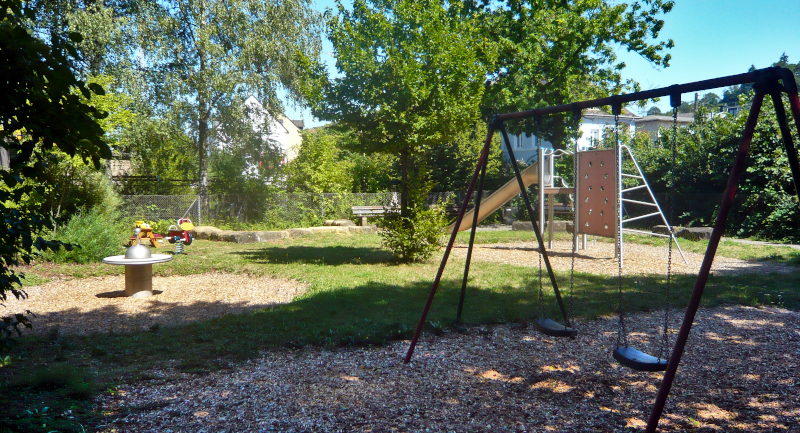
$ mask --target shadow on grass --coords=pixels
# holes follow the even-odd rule
[[[230,356],[239,359],[255,356],[265,346],[299,347],[310,344],[332,347],[384,344],[388,340],[409,338],[418,320],[431,287],[429,281],[395,284],[371,281],[353,288],[311,292],[288,304],[248,304],[219,301],[188,304],[153,303],[134,314],[125,313],[110,305],[89,312],[73,310],[39,314],[34,323],[40,336],[30,339],[32,346],[49,337],[77,350],[88,347],[100,348],[95,353],[106,354],[118,364],[137,363],[142,368],[158,365],[165,359],[198,359]],[[538,279],[530,277],[521,288],[508,285],[492,285],[491,280],[468,286],[462,321],[466,326],[529,321],[536,317],[538,309]],[[728,303],[751,305],[772,305],[797,309],[800,305],[800,295],[795,288],[797,279],[779,275],[712,278],[706,288],[703,305],[710,306]],[[619,295],[615,278],[576,273],[574,295],[570,299],[568,286],[560,287],[566,303],[572,304],[575,314],[583,321],[615,314]],[[627,312],[648,311],[662,308],[666,304],[663,277],[638,277],[623,278],[623,307]],[[438,332],[454,324],[461,286],[461,280],[449,279],[442,281],[426,322],[426,329]],[[673,279],[670,307],[683,308],[687,303],[695,281],[694,276],[678,276]],[[551,288],[545,286],[542,307],[549,317],[559,317]],[[103,321],[108,332],[79,336],[83,321]],[[221,316],[204,321],[210,312]],[[47,329],[58,328],[58,333]]]
[[[378,248],[339,246],[320,246],[299,245],[295,246],[266,246],[258,249],[232,252],[232,254],[239,255],[251,262],[259,264],[276,264],[311,263],[335,266],[350,264],[372,264],[397,263],[390,251]]]

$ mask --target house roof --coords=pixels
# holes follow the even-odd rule
[[[585,110],[583,116],[588,117],[600,116],[603,117],[612,117],[614,116],[605,111],[601,109],[597,108],[590,108]],[[639,118],[636,114],[626,108],[623,107],[621,117],[632,118]]]
[[[673,122],[673,116],[659,115],[649,115],[636,120],[637,124],[653,122]],[[685,124],[690,123],[694,121],[694,113],[680,113],[677,118],[677,122],[681,124]],[[680,114],[689,114],[692,116],[683,116]]]
[[[289,120],[299,129],[304,129],[304,120]]]

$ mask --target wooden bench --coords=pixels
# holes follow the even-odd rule
[[[353,216],[360,218],[360,225],[363,226],[367,225],[367,218],[369,217],[384,216],[388,212],[394,208],[390,206],[352,206],[351,211],[352,209]]]

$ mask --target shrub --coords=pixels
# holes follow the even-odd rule
[[[409,192],[407,213],[403,215],[399,212],[391,212],[379,221],[380,234],[383,240],[383,244],[388,248],[403,262],[422,262],[428,259],[441,248],[441,236],[448,221],[446,211],[447,203],[440,203],[429,208],[426,205],[426,199],[434,184],[427,179],[425,167],[421,167],[419,172],[412,176]]]
[[[412,217],[402,217],[399,213],[394,212],[387,215],[378,222],[383,243],[389,249],[404,262],[422,262],[428,259],[441,248],[441,239],[444,228],[447,224],[447,217],[444,205],[428,208],[416,207]]]
[[[119,216],[116,212],[108,213],[97,210],[80,212],[71,218],[67,224],[58,227],[51,237],[76,246],[72,250],[62,249],[55,252],[49,251],[44,255],[46,259],[60,263],[85,263],[96,262],[107,256],[123,254],[122,246],[132,231],[130,226],[121,222]]]

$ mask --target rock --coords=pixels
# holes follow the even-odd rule
[[[713,229],[712,227],[691,227],[682,229],[675,234],[677,235],[675,236],[694,241],[699,240],[706,240],[710,239]]]
[[[209,236],[209,240],[214,241],[225,241],[226,236],[229,236],[235,233],[235,232],[227,230],[221,230],[217,229],[219,230],[213,231],[211,232]]]
[[[512,224],[512,230],[515,231],[533,231],[533,226],[531,221],[514,221]]]
[[[669,231],[667,226],[665,225],[656,225],[651,228],[651,232],[658,234],[669,235]],[[673,226],[673,230],[674,230],[676,234],[680,231],[684,229],[684,228],[677,226]]]
[[[284,239],[289,237],[289,233],[286,231],[259,231],[254,233],[258,242],[264,242],[277,240]]]
[[[313,227],[307,229],[313,233],[347,233],[347,227],[330,226],[325,227]]]
[[[193,238],[196,239],[208,240],[211,238],[211,234],[216,232],[220,232],[221,230],[215,227],[211,226],[195,226],[191,232]]]
[[[248,231],[227,231],[222,235],[222,240],[228,242],[233,242],[238,244],[253,243],[257,242],[256,232]]]
[[[306,228],[292,228],[294,229],[290,229],[286,230],[290,238],[295,238],[313,234],[311,230]]]
[[[377,233],[377,226],[373,225],[368,225],[366,226],[357,226],[347,227],[348,232],[352,234],[370,234]]]
[[[356,226],[356,224],[352,221],[348,219],[338,219],[334,220],[327,220],[324,222],[324,226],[332,226],[345,227]]]

